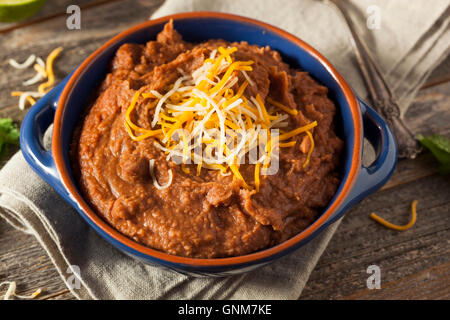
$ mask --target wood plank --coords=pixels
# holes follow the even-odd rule
[[[71,293],[68,289],[64,289],[66,290],[59,291],[54,293],[39,297],[39,300],[76,300],[76,299]]]
[[[21,232],[15,229],[4,221],[0,221],[0,282],[7,281],[17,281],[17,294],[29,295],[41,287],[43,296],[51,293],[58,292],[66,289],[66,287],[61,279],[54,266],[43,249],[33,236]],[[7,288],[3,286],[0,292],[0,297],[3,296]]]
[[[32,77],[35,73],[32,68],[25,70],[17,70],[9,66],[7,62],[10,57],[23,62],[29,55],[33,53],[44,58],[56,47],[61,46],[65,49],[55,63],[55,74],[57,81],[65,77],[91,53],[110,38],[120,32],[130,27],[148,19],[152,12],[161,4],[163,0],[144,0],[140,1],[122,0],[107,3],[103,5],[90,8],[82,11],[82,18],[81,30],[66,30],[66,16],[55,18],[46,22],[12,31],[6,34],[0,34],[0,42],[2,46],[0,53],[0,67],[2,74],[0,81],[1,94],[0,99],[0,117],[6,114],[19,121],[24,117],[26,110],[22,111],[17,109],[18,98],[10,96],[10,92],[18,90],[34,90],[38,86],[23,87],[21,82]]]
[[[359,291],[342,299],[349,300],[370,300],[376,299],[379,300],[401,300],[412,299],[416,300],[421,299],[435,299],[446,300],[450,299],[450,263],[431,267],[407,277],[396,281],[389,282],[383,285],[380,290],[368,289]]]
[[[386,184],[380,190],[385,190],[394,188],[399,185],[413,182],[417,180],[437,173],[438,171],[437,161],[435,159],[430,153],[422,153],[415,159],[406,159],[399,161],[395,170],[393,174]]]
[[[439,85],[440,84],[450,81],[450,55],[448,55],[433,71],[426,81],[422,88],[424,89]]]
[[[41,23],[53,18],[66,15],[66,11],[68,6],[74,4],[72,0],[54,0],[50,1],[47,1],[37,13],[28,19],[16,22],[8,23],[0,23],[0,34],[3,33],[9,32],[13,30]],[[114,1],[119,1],[117,0],[78,0],[76,3],[82,10],[90,7],[104,4],[105,2]]]
[[[449,240],[450,236],[450,183],[449,178],[435,174],[406,184],[399,185],[392,189],[381,191],[367,198],[354,208],[348,212],[312,274],[302,295],[301,299],[336,299],[343,298],[359,291],[367,289],[366,282],[368,275],[366,271],[368,266],[374,264],[381,267],[382,288],[385,283],[396,281],[434,266],[445,264],[450,260]],[[375,212],[384,218],[394,223],[406,224],[410,217],[410,204],[415,199],[419,199],[417,223],[412,229],[402,232],[387,229],[368,218],[371,212]]]
[[[450,82],[447,82],[438,86],[428,88],[420,91],[418,95],[414,100],[405,115],[405,121],[414,134],[432,135],[430,134],[439,133],[445,135],[450,135]]]
[[[405,115],[405,120],[412,132],[416,135],[420,133],[426,136],[438,133],[450,137],[450,82],[434,87],[428,88],[420,91]],[[382,187],[382,190],[392,188],[400,184],[408,183],[421,178],[432,175],[438,172],[438,166],[436,160],[429,152],[425,151],[415,159],[402,160],[398,162],[397,167],[389,181]]]

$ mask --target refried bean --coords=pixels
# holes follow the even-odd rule
[[[71,152],[73,167],[84,198],[99,215],[118,231],[139,243],[173,255],[198,258],[214,258],[244,255],[276,245],[296,235],[315,221],[334,195],[340,183],[339,165],[343,142],[336,134],[334,120],[337,108],[327,96],[327,88],[319,84],[303,71],[288,67],[277,51],[244,42],[227,42],[223,40],[211,40],[197,44],[185,42],[169,21],[158,35],[156,40],[141,44],[126,43],[119,48],[112,61],[108,73],[96,92],[93,102],[75,131]],[[180,76],[180,71],[189,74],[204,64],[211,51],[221,46],[238,48],[232,58],[255,61],[250,76],[255,85],[246,87],[244,95],[248,97],[258,94],[265,102],[269,97],[299,112],[289,116],[287,131],[317,121],[317,126],[311,130],[315,145],[307,166],[304,166],[310,146],[308,136],[303,133],[291,138],[297,142],[294,146],[280,149],[278,173],[272,175],[261,175],[259,191],[243,188],[243,182],[232,175],[224,176],[217,171],[203,169],[197,176],[195,164],[188,165],[191,173],[186,173],[181,166],[166,158],[166,154],[155,146],[156,137],[135,141],[131,139],[124,126],[125,114],[136,91],[143,88],[164,94]],[[138,103],[132,116],[134,122],[141,127],[150,129],[154,111],[142,103]],[[248,185],[255,185],[255,164],[241,164],[239,170]],[[161,186],[169,180],[169,169],[173,174],[171,186],[161,190],[154,187],[148,164],[154,158],[155,175]]]

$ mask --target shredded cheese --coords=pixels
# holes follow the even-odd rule
[[[289,141],[291,142],[279,143],[279,145],[278,143],[279,147],[291,147],[295,145],[296,143],[296,141]]]
[[[149,168],[151,176],[153,180],[153,184],[157,189],[162,190],[166,189],[171,185],[173,177],[172,171],[170,168],[168,172],[169,174],[169,178],[168,182],[164,185],[160,185],[157,180],[156,176],[154,172],[154,164],[155,160],[153,159],[152,158],[149,162]]]
[[[286,112],[294,116],[298,114],[298,111],[294,109],[291,109],[280,103],[276,101],[275,101],[269,97],[267,100],[270,103]]]
[[[55,82],[55,79],[53,69],[53,63],[56,58],[63,49],[60,47],[55,49],[50,53],[45,63],[41,58],[33,54],[29,56],[25,62],[21,64],[13,59],[9,59],[9,64],[17,69],[24,69],[29,67],[32,65],[36,72],[36,74],[31,78],[23,82],[23,86],[30,86],[39,83],[47,78],[47,82],[40,84],[37,91],[15,91],[10,94],[13,96],[19,96],[19,109],[24,111],[27,101],[30,105],[34,105],[37,101],[33,98],[40,98],[52,88]]]
[[[393,224],[373,213],[370,214],[370,218],[371,218],[386,227],[394,230],[401,231],[407,230],[411,228],[415,224],[417,217],[416,207],[417,207],[418,200],[414,200],[412,203],[411,208],[411,212],[412,214],[411,219],[408,224],[400,226],[398,225]]]
[[[183,162],[181,165],[181,170],[186,174],[190,174],[190,169],[187,167],[186,166]]]
[[[260,182],[260,163],[256,163],[255,168],[255,175],[254,180],[255,178],[255,183],[256,191],[259,192]]]
[[[255,86],[255,83],[254,83],[244,69],[242,72],[244,76],[248,82],[251,86]]]
[[[49,55],[46,60],[46,71],[48,79],[47,83],[43,83],[38,87],[38,91],[41,93],[46,93],[47,91],[46,89],[54,85],[54,79],[55,81],[53,70],[53,63],[56,58],[63,49],[62,47],[57,47],[59,48],[54,49]]]
[[[22,299],[33,299],[39,295],[42,291],[39,287],[34,293],[28,296],[16,294],[16,288],[17,286],[15,281],[6,281],[1,283],[0,282],[0,287],[4,285],[8,285],[8,288],[3,298],[3,300],[10,300],[11,297],[16,297]]]
[[[247,73],[252,71],[253,61],[235,61],[233,53],[237,51],[236,47],[226,48],[220,47],[212,51],[208,59],[190,75],[181,69],[178,70],[179,78],[163,93],[153,90],[146,92],[139,90],[135,92],[125,113],[124,126],[131,139],[138,142],[151,137],[155,138],[154,145],[165,153],[167,159],[182,158],[181,169],[184,173],[191,173],[185,165],[190,156],[194,161],[197,175],[201,175],[202,168],[218,171],[224,176],[232,174],[235,180],[240,181],[244,188],[260,190],[260,181],[261,165],[267,168],[271,161],[275,147],[293,147],[297,140],[283,141],[305,132],[313,140],[310,131],[317,125],[316,121],[299,128],[271,137],[270,130],[289,126],[288,117],[297,115],[298,111],[287,107],[269,97],[264,98],[260,95],[245,97],[244,93],[247,87],[256,85]],[[251,151],[260,149],[260,138],[264,136],[268,139],[264,155],[255,161],[254,186],[246,182],[239,169],[240,160],[247,158]],[[153,118],[149,128],[142,128],[132,121],[132,115],[138,105],[148,104],[146,108],[154,108]],[[160,186],[152,174],[155,187],[159,189],[167,188],[170,183]],[[314,144],[312,143],[304,167],[308,164]],[[239,74],[245,80],[239,84]],[[274,143],[277,136],[280,142]],[[151,161],[151,171],[153,173],[153,165]],[[201,156],[197,151],[202,151]]]
[[[24,110],[25,108],[25,102],[27,101],[33,106],[36,101],[32,98],[39,98],[43,96],[44,94],[42,93],[30,91],[23,92],[21,91],[13,91],[11,94],[11,96],[19,96],[19,108],[20,110]]]
[[[37,73],[38,73],[45,78],[47,78],[48,74],[47,76],[46,66],[45,68],[45,62],[44,65],[39,64],[41,63],[36,63],[33,67]]]
[[[32,54],[22,63],[18,63],[15,59],[9,59],[8,62],[11,66],[17,69],[25,69],[32,65],[36,59],[36,55]]]
[[[303,165],[303,168],[305,168],[308,164],[310,160],[310,158],[314,148],[314,140],[312,134],[307,129],[306,134],[308,135],[310,142],[310,148],[307,155],[307,158]]]
[[[43,68],[45,69],[45,62],[41,59],[43,58],[37,57],[36,60],[37,64]]]
[[[313,121],[313,122],[309,124],[299,128],[293,130],[289,132],[283,134],[279,136],[279,139],[280,141],[288,139],[303,132],[305,132],[317,126],[317,121]]]
[[[29,86],[37,83],[45,79],[45,77],[42,73],[38,72],[36,75],[29,79],[23,82],[23,86]]]

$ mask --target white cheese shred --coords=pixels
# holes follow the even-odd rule
[[[255,84],[251,79],[249,75],[247,74],[245,70],[243,70],[242,73],[248,82],[251,86],[255,86]]]
[[[24,87],[25,86],[28,86],[33,85],[45,79],[45,78],[42,74],[38,72],[36,75],[28,80],[27,80],[22,83]]]
[[[16,297],[22,299],[33,299],[39,295],[42,291],[41,289],[36,290],[34,293],[28,296],[24,295],[20,295],[16,294],[16,282],[14,281],[7,281],[0,283],[0,287],[4,285],[8,285],[8,288],[3,298],[3,300],[10,300],[11,297]]]
[[[157,189],[162,190],[163,190],[169,187],[172,183],[173,176],[172,171],[173,170],[169,169],[169,178],[168,182],[164,185],[160,185],[158,182],[154,172],[154,164],[155,160],[153,159],[152,158],[149,162],[149,166],[150,172],[153,182],[153,184]]]
[[[8,62],[11,66],[17,69],[24,69],[29,67],[33,64],[36,59],[36,55],[32,54],[22,63],[18,63],[15,59],[9,59]]]
[[[34,98],[39,98],[45,95],[43,94],[45,93],[34,92],[30,91],[26,91],[28,92],[24,92],[20,95],[19,102],[19,108],[20,110],[24,110],[26,105],[26,99],[29,95],[30,96]]]
[[[51,52],[45,63],[41,57],[32,54],[22,63],[17,62],[15,59],[9,59],[8,62],[11,66],[17,69],[23,69],[31,67],[34,64],[35,75],[29,79],[22,82],[23,87],[34,85],[48,78],[48,81],[40,84],[37,91],[28,91],[24,92],[20,91],[15,91],[11,92],[11,96],[19,96],[19,101],[18,106],[20,110],[24,110],[28,101],[31,106],[36,102],[33,98],[40,98],[53,87],[55,81],[52,64],[54,60],[62,49],[61,46]]]
[[[37,56],[36,61],[39,65],[45,69],[46,66],[45,63],[42,58],[38,57]]]

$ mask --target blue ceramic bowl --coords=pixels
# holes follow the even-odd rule
[[[110,40],[91,55],[70,75],[30,109],[22,124],[20,141],[23,154],[32,168],[78,211],[81,217],[105,239],[121,251],[146,263],[163,267],[194,275],[226,275],[248,271],[267,264],[301,247],[344,214],[347,209],[383,185],[391,174],[396,164],[397,150],[393,135],[382,118],[356,96],[343,78],[323,56],[310,46],[292,35],[277,28],[255,20],[233,15],[210,12],[195,12],[178,14],[145,22],[122,33]],[[144,43],[155,38],[169,19],[173,19],[175,28],[187,41],[196,42],[220,38],[230,41],[245,41],[262,46],[268,45],[281,53],[283,59],[293,67],[305,70],[320,83],[329,88],[329,96],[337,106],[340,134],[345,142],[342,170],[342,181],[336,194],[319,218],[305,230],[294,237],[274,247],[243,256],[214,259],[198,259],[173,256],[137,243],[118,232],[96,214],[82,197],[71,170],[69,155],[69,147],[75,127],[88,104],[88,99],[100,82],[104,79],[108,64],[119,47],[126,42]],[[368,167],[363,166],[361,160],[364,136],[368,138],[377,151],[377,159]],[[45,150],[42,145],[42,137],[45,131],[53,123],[52,150]]]

